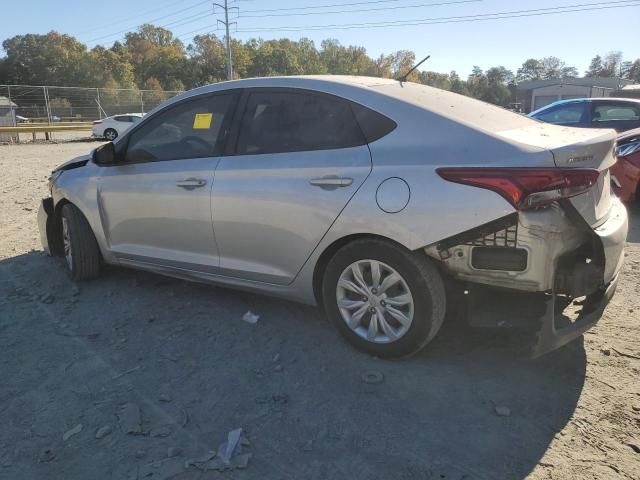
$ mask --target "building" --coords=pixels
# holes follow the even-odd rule
[[[632,83],[631,81],[613,77],[587,77],[585,78],[577,78],[555,79],[525,81],[518,84],[517,89],[518,102],[522,104],[522,109],[526,114],[559,100],[577,98],[606,97]]]
[[[6,97],[0,95],[0,127],[5,126],[16,126],[16,116],[15,112],[17,105]],[[9,141],[13,139],[13,135],[5,133],[0,133],[0,141]]]

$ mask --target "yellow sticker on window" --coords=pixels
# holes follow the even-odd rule
[[[209,129],[212,123],[213,115],[212,113],[199,113],[195,115],[193,125],[193,129]]]

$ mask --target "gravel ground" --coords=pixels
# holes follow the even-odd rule
[[[433,344],[421,355],[402,361],[381,361],[358,353],[345,344],[315,309],[251,294],[185,282],[126,269],[109,268],[99,280],[75,286],[66,276],[61,260],[47,257],[40,248],[36,219],[38,202],[46,193],[46,175],[56,165],[97,145],[89,142],[0,146],[0,372],[0,478],[13,479],[210,479],[218,478],[247,479],[640,479],[640,294],[640,209],[633,208],[626,263],[619,289],[600,324],[581,339],[536,361],[523,359],[510,348],[511,337],[493,332],[476,331],[450,321]],[[185,461],[215,451],[232,429],[244,428],[243,451],[252,455],[246,468],[223,472],[184,468]],[[261,315],[255,326],[240,320],[247,309]],[[366,383],[365,374],[381,382]]]

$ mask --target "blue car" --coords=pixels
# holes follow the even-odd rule
[[[584,98],[558,101],[530,113],[529,117],[548,123],[566,126],[586,128],[611,128],[619,132],[640,128],[640,99],[620,98],[608,98]]]

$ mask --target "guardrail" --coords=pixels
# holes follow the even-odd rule
[[[45,133],[45,139],[49,141],[49,134],[54,132],[75,131],[88,131],[92,130],[92,123],[84,123],[82,124],[78,123],[71,125],[58,125],[60,124],[52,125],[36,125],[4,127],[0,127],[0,134],[5,133],[15,133],[17,138],[17,143],[20,143],[20,134],[31,133],[34,141],[36,140],[36,133]]]

